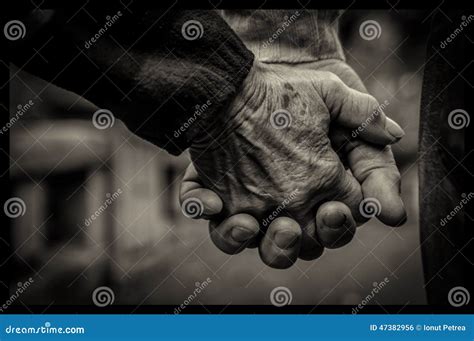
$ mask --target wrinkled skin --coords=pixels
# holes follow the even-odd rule
[[[262,251],[267,235],[260,242],[261,256],[265,263],[275,267],[286,267],[292,264],[297,256],[304,259],[315,259],[322,253],[321,239],[326,246],[337,247],[346,243],[352,238],[355,226],[352,216],[359,222],[363,221],[358,208],[363,196],[360,184],[344,167],[336,153],[332,148],[328,136],[331,119],[338,127],[332,131],[339,131],[332,140],[340,152],[348,156],[358,149],[367,151],[371,148],[380,153],[380,147],[363,146],[356,141],[343,144],[346,140],[341,138],[352,128],[357,128],[363,121],[360,116],[366,118],[372,114],[370,126],[360,134],[366,140],[383,145],[397,141],[404,133],[399,131],[395,135],[388,133],[395,124],[386,118],[382,112],[374,116],[379,104],[372,96],[350,89],[332,72],[299,68],[280,65],[264,65],[256,63],[241,92],[230,106],[224,117],[225,121],[216,122],[217,129],[211,128],[208,136],[194,145],[190,152],[199,176],[200,185],[217,193],[225,206],[211,227],[211,237],[222,250],[229,253],[239,252],[243,247],[256,244],[259,227],[263,230],[280,222],[285,228],[272,230],[273,241],[277,241],[276,234],[284,231],[289,252],[280,252],[269,258]],[[348,230],[334,235],[339,238],[332,244],[317,234],[315,215],[320,204],[332,200],[346,204],[350,211],[344,213],[348,221]],[[245,244],[229,242],[230,235],[216,234],[218,222],[227,217],[242,213],[246,214],[247,225],[253,225],[254,236],[248,239]],[[394,166],[391,152],[382,148],[382,155]],[[351,164],[366,162],[363,158],[355,156],[346,160]],[[274,119],[273,114],[285,109],[282,120]],[[404,216],[403,204],[396,214]],[[295,219],[280,218],[275,220],[277,214]],[[238,226],[243,225],[233,218],[233,223]]]
[[[191,148],[192,159],[205,186],[219,194],[224,202],[226,215],[245,212],[253,215],[261,221],[286,199],[290,200],[286,207],[287,214],[297,219],[304,226],[313,218],[309,214],[319,202],[329,198],[345,198],[348,204],[355,204],[353,213],[358,214],[357,204],[362,200],[360,186],[345,170],[337,155],[332,148],[328,137],[330,118],[329,110],[323,99],[325,90],[321,80],[330,76],[314,73],[311,84],[307,82],[307,71],[294,70],[290,73],[283,67],[272,68],[263,65],[260,72],[265,74],[262,81],[253,79],[257,86],[248,87],[235,99],[227,115],[234,117],[229,124],[231,132],[221,135],[212,141],[206,153],[199,153],[204,149],[196,147]],[[290,126],[281,128],[275,126],[279,123]],[[280,118],[271,115],[276,112],[281,112]],[[251,75],[255,78],[261,75]]]

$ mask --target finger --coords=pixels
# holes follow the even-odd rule
[[[210,237],[214,244],[222,251],[228,254],[236,254],[240,252],[259,235],[259,225],[256,219],[247,214],[237,214],[226,219],[222,223],[211,222],[209,223]]]
[[[349,208],[343,203],[335,201],[325,203],[318,208],[316,216],[316,225],[318,238],[322,245],[328,248],[338,248],[344,246],[352,240],[356,230],[356,223]]]
[[[345,152],[348,156],[348,162],[354,177],[361,183],[362,191],[365,199],[361,209],[367,217],[373,214],[370,208],[375,208],[375,213],[377,213],[377,202],[380,203],[380,209],[378,213],[378,219],[390,226],[398,226],[402,224],[406,221],[406,212],[400,194],[400,175],[395,163],[390,147],[386,148],[380,148],[376,146],[371,146],[359,141],[353,141],[347,144],[345,139],[339,143],[346,145]],[[328,65],[326,70],[333,72],[338,72],[339,77],[351,88],[355,89],[363,93],[368,92],[360,79],[351,67],[345,64]],[[345,135],[350,136],[351,134],[347,132],[337,132],[333,129],[334,135],[341,137]],[[364,138],[365,134],[359,134],[360,137]],[[334,142],[332,136],[330,141]],[[370,138],[365,140],[370,142]],[[370,198],[376,199],[371,201]]]
[[[267,265],[274,268],[283,269],[288,268],[296,262],[301,242],[301,236],[302,232],[300,226],[295,220],[285,217],[281,217],[276,219],[271,223],[262,240],[259,247],[260,256],[263,262]]]
[[[320,257],[324,250],[324,246],[335,248],[339,247],[350,241],[354,233],[350,232],[355,229],[356,223],[364,223],[367,219],[362,216],[359,211],[359,204],[362,200],[362,191],[360,185],[350,172],[347,172],[341,162],[338,161],[339,170],[335,182],[331,185],[332,189],[325,198],[330,201],[320,207],[317,212],[316,219],[313,219],[303,227],[302,243],[299,256],[303,260],[312,260]],[[347,218],[342,222],[337,222],[339,213],[341,213]],[[340,224],[340,229],[335,228],[336,231],[330,231],[329,226]],[[335,154],[331,157],[338,159],[334,152],[330,152]],[[323,222],[323,217],[328,220]],[[328,217],[325,216],[329,213]]]
[[[403,130],[397,123],[386,116],[384,110],[388,103],[384,102],[381,106],[374,97],[366,93],[361,92],[348,87],[341,79],[331,72],[324,72],[328,75],[321,83],[321,89],[323,97],[331,115],[331,119],[338,122],[339,124],[352,130],[351,137],[355,138],[359,137],[368,142],[383,145],[391,144],[400,140],[405,134]]]
[[[223,203],[219,196],[214,192],[203,187],[193,164],[191,163],[186,170],[186,171],[180,186],[179,199],[183,213],[187,217],[196,219],[203,218],[208,218],[221,212],[223,207]]]
[[[367,218],[377,216],[379,220],[388,225],[393,226],[399,226],[405,223],[406,219],[406,211],[400,195],[400,174],[396,165],[390,146],[380,147],[359,142],[354,142],[347,145],[350,150],[347,154],[349,166],[355,178],[360,182],[364,199],[359,206],[359,210],[360,214]]]
[[[339,167],[338,176],[335,177],[335,181],[332,185],[335,194],[332,194],[326,198],[329,200],[341,202],[348,207],[352,216],[357,223],[363,223],[368,220],[360,212],[359,207],[360,203],[363,199],[362,189],[360,184],[354,177],[350,171],[346,171],[345,167],[340,161],[336,153],[332,149],[328,152],[333,154],[333,158],[338,160],[338,164],[337,167]]]

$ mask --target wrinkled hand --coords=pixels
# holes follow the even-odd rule
[[[348,88],[333,72],[302,69],[286,66],[264,65],[256,63],[240,94],[230,106],[223,122],[216,122],[216,128],[211,128],[211,133],[190,150],[197,172],[191,165],[185,177],[181,192],[181,200],[185,205],[195,199],[203,204],[205,216],[219,213],[211,224],[211,238],[220,249],[228,253],[237,253],[247,246],[259,244],[260,254],[266,265],[283,268],[290,266],[297,258],[313,259],[322,254],[323,246],[336,247],[346,244],[352,237],[355,229],[354,217],[358,222],[365,221],[358,207],[367,189],[374,192],[372,183],[380,182],[389,173],[391,180],[398,181],[399,175],[389,150],[352,141],[344,144],[342,137],[365,122],[366,128],[359,132],[361,138],[382,145],[395,142],[403,135],[403,131],[380,111],[377,101],[371,96]],[[382,205],[379,219],[394,226],[403,221],[405,214],[397,189],[395,210],[385,210]],[[347,172],[331,145],[328,137],[330,120],[339,125],[336,144],[347,156],[346,160],[352,170],[365,169],[361,172]],[[367,162],[367,156],[361,153],[375,150],[382,155],[370,155],[372,159],[382,161],[389,172],[377,173]],[[260,241],[260,228],[268,229]],[[387,189],[382,183],[374,191]],[[372,180],[366,186],[363,178]],[[279,216],[288,216],[294,219],[276,218]]]

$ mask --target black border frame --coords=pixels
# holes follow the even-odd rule
[[[436,8],[474,9],[474,1],[454,0],[441,0],[430,2],[426,0],[297,0],[290,1],[272,0],[161,0],[154,5],[158,7],[168,7],[172,5],[178,8],[200,9],[273,8],[321,8],[407,10],[431,10],[435,12]],[[337,305],[293,305],[282,307],[277,307],[270,305],[191,305],[183,309],[180,314],[352,314],[352,309],[357,306]],[[113,305],[102,308],[91,305],[54,305],[50,306],[38,305],[25,306],[19,305],[12,305],[3,314],[158,314],[174,314],[174,309],[178,307],[173,305]],[[470,305],[456,308],[451,306],[417,305],[386,305],[382,306],[368,305],[357,314],[472,314],[473,310]],[[1,214],[0,243],[0,262],[10,255],[10,247],[4,247],[6,241],[10,240],[9,226],[11,221]],[[0,87],[0,125],[4,126],[8,122],[9,114],[9,86]],[[7,15],[0,14],[0,22],[2,27],[10,9],[13,12],[37,8],[35,1],[23,0],[17,0],[13,6],[7,9]],[[10,197],[11,189],[9,178],[9,172],[0,177],[0,204]],[[0,300],[6,301],[9,295],[8,288],[1,284],[8,281],[9,263],[0,270]],[[5,78],[9,80],[9,69],[4,60],[4,52],[0,50],[0,79],[3,86]],[[40,7],[65,7],[65,0],[43,0]],[[10,160],[8,155],[2,152],[0,156],[0,176],[9,166]],[[9,134],[0,135],[0,148],[4,151],[9,151]],[[67,6],[80,6],[82,1],[67,1]],[[467,167],[472,166],[472,157],[465,159]],[[103,1],[104,6],[114,1]],[[129,0],[121,0],[122,4],[126,4]],[[467,140],[465,146],[473,146]]]

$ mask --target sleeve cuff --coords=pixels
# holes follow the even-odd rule
[[[328,59],[337,59],[344,60],[344,54],[338,36],[338,19],[341,11],[333,10],[268,10],[246,11],[223,11],[223,17],[247,46],[254,54],[256,59],[262,62],[273,63],[302,63]]]

